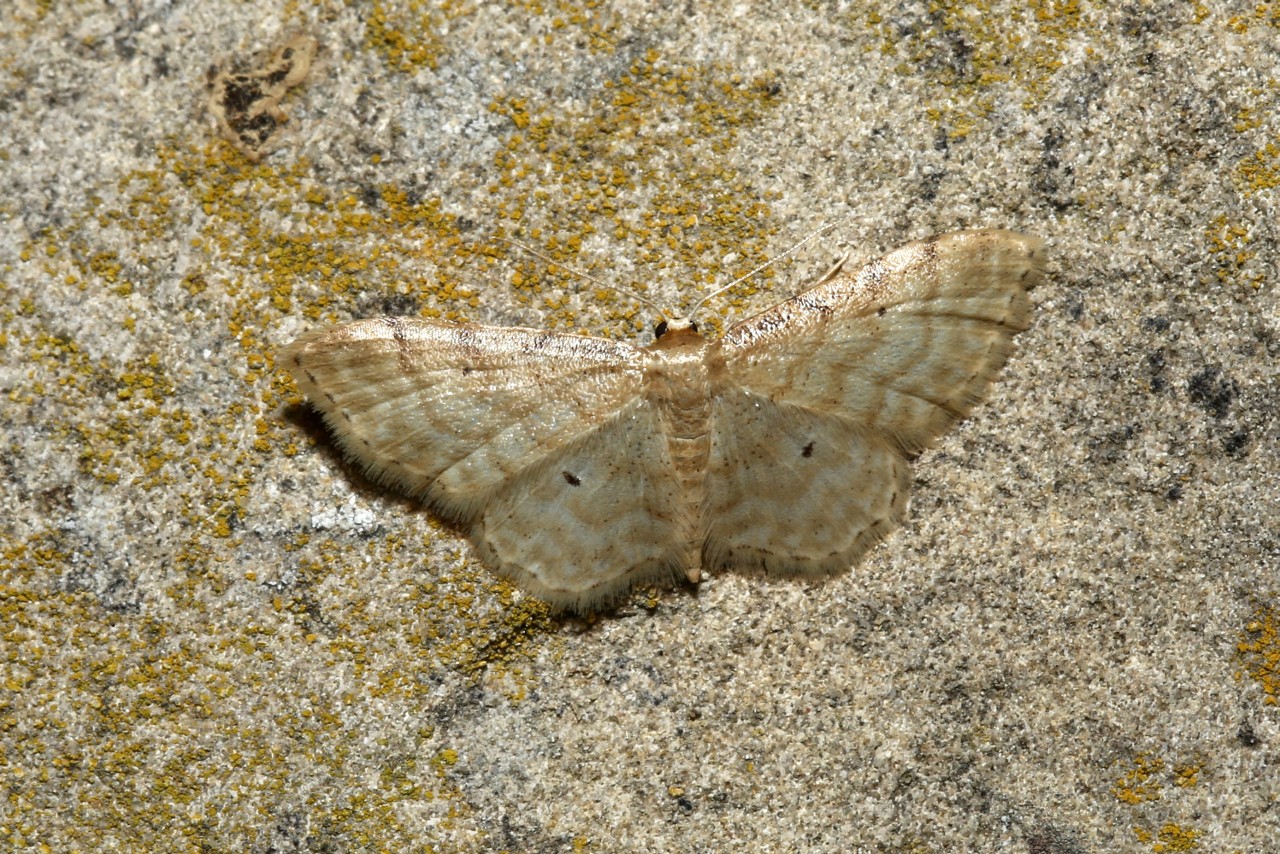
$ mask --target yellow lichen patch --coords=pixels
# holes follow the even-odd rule
[[[1237,645],[1237,651],[1246,674],[1260,685],[1264,704],[1271,705],[1280,704],[1280,609],[1273,606],[1260,606],[1244,628],[1241,641]]]
[[[1230,220],[1224,215],[1217,215],[1204,231],[1208,251],[1214,260],[1213,268],[1215,280],[1223,284],[1247,284],[1256,289],[1261,288],[1267,279],[1267,271],[1256,261],[1257,251],[1252,245],[1251,229],[1247,226]]]
[[[125,535],[116,540],[71,528],[37,532],[0,549],[0,618],[5,638],[0,721],[12,737],[0,769],[9,779],[44,777],[52,790],[82,792],[76,803],[41,796],[22,801],[0,831],[0,847],[22,849],[39,842],[37,830],[71,807],[74,823],[94,829],[94,845],[129,850],[169,850],[242,837],[258,811],[288,807],[353,849],[417,850],[418,842],[401,823],[406,802],[435,804],[441,823],[466,812],[457,787],[414,756],[445,755],[431,732],[404,735],[398,744],[367,744],[363,727],[385,700],[417,708],[443,679],[490,680],[512,701],[521,698],[550,623],[542,606],[523,603],[460,560],[425,566],[431,544],[386,534],[341,549],[324,533],[279,532],[284,560],[245,565],[246,527],[272,525],[264,506],[263,472],[279,470],[283,450],[306,442],[305,434],[277,413],[296,392],[273,368],[278,327],[289,313],[332,320],[364,299],[395,297],[398,310],[460,315],[474,306],[475,292],[463,286],[478,255],[439,203],[388,184],[359,197],[326,185],[306,161],[279,157],[252,166],[220,145],[161,147],[155,164],[107,187],[61,230],[38,233],[23,253],[53,282],[108,297],[99,310],[119,312],[84,335],[43,292],[17,295],[3,306],[4,344],[29,374],[8,393],[15,411],[60,439],[88,477],[67,493],[119,490]],[[177,217],[187,196],[202,207],[186,270],[171,278],[147,271],[172,267],[169,242],[190,224]],[[396,753],[385,791],[352,786],[349,768]],[[299,761],[335,782],[294,798],[287,785]],[[419,567],[413,581],[387,592],[377,586],[389,567]],[[135,490],[178,483],[161,512]],[[112,584],[153,599],[139,614],[128,596],[105,597]],[[99,734],[91,749],[68,732],[81,724]],[[104,249],[97,229],[112,229],[112,250]],[[130,574],[149,573],[145,587]]]
[[[545,608],[478,570],[461,552],[442,557],[437,537],[398,534],[409,505],[377,504],[373,489],[333,467],[333,489],[299,496],[293,455],[313,444],[287,406],[298,394],[274,363],[284,326],[319,325],[357,312],[466,317],[479,305],[475,282],[505,284],[490,274],[514,255],[523,261],[515,288],[526,304],[548,306],[554,323],[576,324],[573,299],[543,286],[561,274],[463,230],[442,199],[392,181],[336,185],[330,172],[289,151],[253,164],[197,128],[156,148],[154,163],[87,189],[84,205],[20,249],[24,276],[42,276],[51,288],[10,293],[0,307],[0,345],[25,374],[7,393],[13,411],[65,443],[70,483],[33,483],[69,496],[48,518],[63,519],[75,500],[116,509],[82,515],[87,525],[27,532],[0,547],[0,724],[9,736],[0,769],[7,779],[46,781],[9,805],[0,848],[36,848],[53,817],[93,831],[81,846],[129,850],[225,848],[254,830],[298,823],[351,850],[420,850],[408,827],[447,826],[469,809],[454,780],[469,757],[403,711],[425,709],[450,679],[516,703],[525,696],[553,626]],[[565,262],[581,258],[593,235],[608,233],[642,264],[674,263],[689,279],[687,299],[764,259],[777,229],[764,196],[725,157],[781,96],[775,81],[719,65],[674,65],[650,51],[568,115],[539,95],[516,91],[499,102],[512,124],[492,185],[503,228]],[[469,14],[464,4],[384,3],[366,35],[394,68],[411,73],[441,56],[433,15]],[[398,518],[364,537],[335,536],[306,522],[308,506],[336,505],[352,493]],[[547,2],[547,37],[588,35],[591,48],[608,48],[612,31],[583,4]],[[592,285],[581,300],[603,304],[624,324],[637,315],[629,300]],[[94,299],[92,323],[77,318],[80,297]],[[308,768],[308,787],[296,789],[298,768]]]
[[[0,771],[11,780],[38,774],[47,784],[21,800],[0,833],[8,847],[25,847],[48,816],[72,808],[79,822],[123,850],[161,850],[172,832],[186,832],[193,841],[235,837],[245,818],[236,793],[251,788],[257,803],[276,804],[286,795],[293,764],[301,761],[321,776],[343,781],[351,763],[387,762],[379,786],[347,793],[349,786],[318,786],[300,805],[314,822],[329,823],[333,836],[382,840],[398,850],[410,850],[412,840],[396,815],[406,802],[442,802],[441,816],[448,821],[468,809],[447,771],[460,760],[456,751],[438,744],[430,727],[405,735],[399,744],[367,744],[362,740],[360,698],[344,691],[288,690],[307,683],[279,678],[286,669],[313,668],[337,676],[334,686],[365,684],[372,656],[366,636],[369,620],[341,623],[342,615],[312,597],[298,613],[299,627],[268,618],[240,622],[233,631],[189,621],[180,631],[158,618],[102,609],[91,594],[38,590],[37,580],[56,578],[69,559],[52,534],[6,547],[0,555],[0,575],[13,583],[0,586],[5,652],[0,658],[0,721],[13,748],[0,758]],[[428,674],[414,670],[417,657],[406,655],[392,666],[406,676],[406,684],[423,686]],[[70,728],[85,725],[102,735],[89,751]],[[84,793],[72,803],[43,794],[70,790]],[[74,627],[74,637],[46,633],[48,625]],[[415,763],[420,754],[434,757],[423,769]],[[252,726],[245,723],[245,709],[255,709]]]
[[[1113,785],[1112,792],[1121,803],[1136,807],[1142,804],[1160,801],[1167,781],[1167,763],[1162,759],[1148,751],[1135,756],[1123,774]],[[1141,843],[1150,845],[1153,852],[1175,852],[1192,850],[1198,846],[1199,831],[1183,828],[1176,824],[1168,823],[1155,832],[1144,825],[1135,826],[1132,831]],[[1172,785],[1182,789],[1190,789],[1197,785],[1202,765],[1198,763],[1176,763],[1172,769]]]
[[[160,402],[172,396],[174,389],[173,384],[162,368],[159,354],[153,352],[124,366],[124,370],[119,373],[116,380],[116,397],[121,400],[143,400],[154,403]]]
[[[1202,765],[1198,763],[1185,763],[1176,765],[1173,770],[1174,774],[1174,785],[1183,788],[1193,788],[1199,783],[1199,775],[1202,769]]]
[[[669,63],[651,49],[592,95],[580,109],[566,113],[562,104],[539,104],[524,96],[495,100],[490,110],[511,120],[512,134],[495,159],[496,176],[489,188],[501,223],[515,236],[566,267],[581,264],[583,242],[604,232],[638,267],[656,272],[673,269],[687,286],[682,302],[690,305],[710,284],[723,283],[766,260],[777,226],[769,218],[768,197],[752,191],[742,174],[725,164],[741,133],[753,126],[778,98],[781,90],[770,76],[745,77],[729,66],[691,66]],[[568,275],[541,259],[521,260],[511,284],[523,302],[547,290],[562,294],[563,286],[543,287],[544,278]],[[569,301],[541,296],[538,303],[552,325],[578,325]],[[649,325],[653,314],[624,299],[612,307],[614,320],[638,329]],[[645,293],[644,283],[610,282],[623,289]]]
[[[1202,834],[1196,830],[1182,827],[1173,823],[1167,823],[1154,833],[1144,828],[1134,827],[1135,836],[1141,844],[1151,844],[1151,851],[1157,854],[1171,854],[1199,849],[1198,837]]]
[[[1247,13],[1234,15],[1227,19],[1226,26],[1233,31],[1242,35],[1259,26],[1275,29],[1280,28],[1280,9],[1275,2],[1260,2],[1252,5],[1251,12]]]
[[[1146,802],[1160,799],[1161,784],[1158,777],[1166,768],[1163,760],[1149,753],[1140,753],[1132,761],[1131,765],[1112,787],[1112,791],[1118,800],[1125,804],[1134,805]]]
[[[189,310],[223,318],[241,351],[240,381],[259,391],[266,409],[293,395],[290,383],[273,372],[273,348],[263,334],[294,308],[299,282],[312,282],[324,286],[319,295],[308,295],[306,313],[319,320],[327,315],[326,307],[363,293],[399,293],[409,306],[423,300],[470,304],[474,293],[461,287],[455,267],[464,263],[468,250],[435,199],[410,201],[399,188],[385,186],[371,211],[367,202],[335,194],[313,180],[306,160],[252,166],[225,161],[217,150],[189,151],[162,148],[160,172],[202,201],[206,220],[203,234],[191,242],[195,250],[218,257],[180,282]],[[196,471],[213,488],[205,502],[192,501],[192,519],[202,519],[216,538],[231,536],[230,520],[240,513],[251,477],[235,484],[216,465]],[[120,183],[129,198],[129,211],[99,208],[96,215],[116,224],[137,222],[148,239],[160,231],[165,209],[150,202],[159,183],[151,173],[135,173]],[[248,447],[222,459],[250,472],[273,452],[285,425],[276,418],[258,418]],[[234,406],[217,419],[202,418],[198,430],[184,429],[181,435],[204,446],[226,448],[228,437],[238,433],[247,408]],[[149,392],[148,377],[131,371],[123,385],[122,399]],[[268,225],[282,213],[303,220],[307,233],[284,233]],[[86,275],[102,277],[111,272],[100,263]],[[451,313],[424,306],[422,313]]]
[[[1250,194],[1273,190],[1280,185],[1280,145],[1269,143],[1261,149],[1245,157],[1237,163],[1233,176],[1235,184],[1243,193]]]
[[[229,682],[201,669],[212,646],[175,636],[167,622],[125,610],[105,609],[91,592],[62,592],[53,586],[68,567],[69,554],[49,544],[55,533],[8,546],[0,554],[0,576],[11,582],[0,587],[0,611],[4,637],[0,679],[9,689],[0,695],[0,718],[9,747],[0,758],[0,772],[8,779],[40,779],[45,783],[16,800],[0,834],[9,850],[35,844],[51,816],[71,813],[72,821],[92,828],[100,846],[143,850],[168,847],[168,828],[188,827],[192,806],[207,794],[207,774],[220,764],[214,745],[236,721],[219,700],[227,695]],[[67,801],[66,791],[80,791],[84,796]],[[96,733],[91,745],[82,740],[85,731]]]
[[[401,2],[377,0],[369,11],[366,20],[365,41],[368,48],[382,55],[390,69],[411,74],[422,68],[436,69],[448,43],[438,34],[446,29],[448,20],[473,12],[472,3],[447,0],[405,0]]]
[[[940,124],[954,138],[967,134],[966,116],[981,115],[992,107],[985,92],[995,86],[1013,87],[1027,94],[1024,106],[1033,110],[1048,94],[1056,72],[1061,68],[1070,41],[1089,26],[1079,0],[1038,0],[993,10],[985,3],[939,0],[928,5],[928,15],[904,34],[900,14],[886,15],[874,10],[860,10],[852,25],[877,33],[880,54],[899,57],[903,75],[925,74],[939,86],[939,115],[944,117]],[[960,112],[951,102],[957,91],[980,96]]]
[[[360,576],[339,568],[361,566],[416,566],[431,543],[409,543],[397,536],[383,536],[369,540],[362,555],[321,535],[296,543],[287,586],[271,576],[259,580],[269,589],[279,590],[272,599],[275,612],[292,619],[303,634],[322,628],[326,634],[342,637],[344,647],[357,638],[393,638],[417,664],[417,669],[406,669],[402,661],[393,657],[374,667],[361,656],[353,661],[353,675],[377,697],[397,696],[412,702],[419,698],[425,673],[453,672],[500,686],[500,691],[515,700],[523,696],[530,676],[526,666],[552,627],[546,605],[531,599],[515,601],[509,584],[491,581],[460,560],[436,562],[419,570],[394,598],[403,604],[395,611],[368,612],[369,596]],[[323,589],[327,608],[322,620],[317,608],[317,592]]]
[[[1262,126],[1262,119],[1257,113],[1254,107],[1249,105],[1243,105],[1237,110],[1233,129],[1238,133],[1244,133]]]
[[[617,48],[618,37],[615,18],[608,7],[599,0],[513,0],[511,5],[527,13],[531,31],[540,36],[545,44],[552,44],[558,39],[564,40],[567,34],[576,44],[584,40],[587,47],[594,52],[613,53]]]
[[[45,427],[66,440],[79,460],[82,471],[105,484],[123,483],[149,488],[169,481],[165,466],[192,438],[195,422],[175,399],[175,384],[158,352],[151,352],[114,366],[108,359],[91,359],[80,344],[65,336],[40,327],[18,333],[17,341],[25,350],[34,381],[14,391],[10,398],[31,407],[38,400],[46,413],[59,413],[46,419]],[[101,403],[105,400],[115,401],[108,415],[101,413]]]

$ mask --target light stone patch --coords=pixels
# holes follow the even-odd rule
[[[371,319],[305,333],[283,351],[284,362],[345,451],[376,480],[406,492],[467,533],[482,562],[557,608],[585,612],[609,605],[636,584],[699,582],[703,570],[746,569],[787,576],[818,577],[845,571],[899,524],[906,510],[912,458],[978,405],[1030,317],[1029,291],[1043,275],[1043,241],[1004,230],[960,231],[909,244],[853,272],[834,271],[813,287],[733,327],[719,340],[706,340],[691,320],[659,324],[656,341],[644,347],[584,336],[408,318]]]

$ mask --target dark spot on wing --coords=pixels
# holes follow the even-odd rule
[[[813,454],[814,446],[815,442],[811,441],[803,447],[802,452],[802,457],[806,458],[810,458]]]
[[[577,476],[572,473],[567,471],[563,471],[562,474],[565,480],[569,485],[577,487],[581,485],[581,481]]]
[[[877,316],[884,316],[887,310],[885,306],[880,306],[876,312]]]

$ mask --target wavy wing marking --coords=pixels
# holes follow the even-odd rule
[[[724,394],[714,403],[712,445],[707,481],[707,497],[703,507],[703,561],[710,569],[755,569],[783,575],[824,575],[845,571],[898,524],[906,508],[911,467],[887,440],[868,433],[849,421],[786,404],[778,404],[750,393]]]
[[[381,318],[304,333],[281,356],[303,392],[321,412],[342,448],[375,478],[426,500],[441,517],[463,524],[473,522],[495,491],[525,470],[593,432],[638,396],[643,382],[637,349],[627,344],[573,335],[405,318]]]
[[[636,584],[653,582],[669,585],[688,573],[693,527],[681,495],[660,414],[644,398],[638,398],[595,430],[540,460],[500,486],[476,520],[469,534],[484,562],[534,594],[557,605],[581,611],[612,601]]]
[[[1005,231],[961,231],[904,246],[850,274],[836,276],[730,329],[722,341],[728,376],[733,383],[770,399],[828,413],[853,422],[869,431],[889,435],[906,453],[918,452],[968,413],[985,395],[994,376],[1007,359],[1014,334],[1027,328],[1031,314],[1028,290],[1042,277],[1043,257],[1041,240]]]
[[[1009,353],[1012,337],[1029,324],[1030,304],[1027,292],[1042,276],[1042,241],[1005,231],[957,232],[905,246],[851,274],[838,275],[729,330],[723,340],[724,376],[713,409],[711,450],[702,515],[704,561],[713,566],[747,565],[778,573],[819,575],[845,570],[899,523],[905,511],[910,478],[909,457],[936,439],[981,400]]]

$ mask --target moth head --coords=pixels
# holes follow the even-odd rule
[[[669,334],[684,331],[690,331],[696,333],[698,330],[697,322],[688,317],[684,317],[670,320],[664,319],[658,322],[654,329],[654,333],[655,339],[660,339]]]

